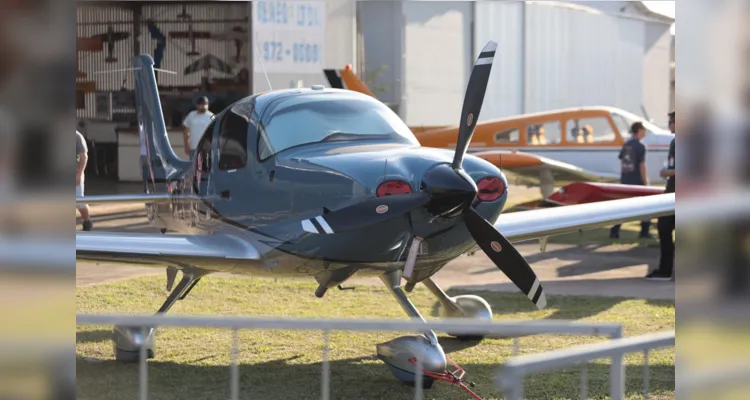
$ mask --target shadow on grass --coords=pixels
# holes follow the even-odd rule
[[[298,362],[296,356],[256,364],[239,366],[240,382],[240,398],[267,399],[321,399],[321,363],[317,362],[305,364]],[[158,360],[158,353],[157,358],[148,362],[148,399],[225,399],[230,397],[230,366],[184,364]],[[414,389],[396,380],[384,364],[373,356],[330,361],[331,378],[330,391],[332,399],[414,399]],[[138,364],[123,364],[110,360],[93,363],[77,357],[76,370],[77,399],[105,399],[113,400],[139,398]],[[529,376],[525,383],[524,397],[529,399],[578,398],[580,377],[579,368],[572,368],[549,373]],[[475,363],[463,365],[467,372],[466,378],[477,385],[473,390],[485,399],[500,398],[500,393],[493,383],[500,365]],[[652,394],[674,393],[674,365],[650,365],[651,378],[649,384]],[[588,369],[589,393],[590,398],[600,398],[608,395],[609,366],[604,364],[591,364]],[[442,382],[436,382],[432,388],[425,391],[425,398],[446,399],[469,398],[458,387]],[[626,396],[638,395],[642,390],[642,366],[626,366]]]
[[[632,299],[623,297],[597,297],[575,296],[548,296],[546,309],[555,310],[543,319],[558,320],[578,320],[592,317],[609,310],[624,301]],[[490,306],[496,319],[507,316],[511,317],[517,313],[532,312],[536,311],[535,306],[522,293],[514,294],[476,291],[469,290],[465,289],[450,289],[445,292],[450,296],[473,294],[479,296],[486,300]],[[666,300],[645,299],[646,303],[650,305],[668,308],[674,307],[674,301]],[[431,316],[438,317],[439,303],[435,302],[432,307]],[[510,283],[506,285],[514,285]]]
[[[632,247],[624,247],[620,249],[597,252],[600,248],[607,246],[600,244],[589,244],[587,245],[573,248],[569,247],[558,249],[552,249],[542,252],[531,254],[524,257],[531,264],[553,259],[570,262],[563,266],[556,269],[558,277],[566,277],[590,274],[641,265],[645,263],[655,265],[658,260],[658,251],[640,246]],[[474,275],[499,272],[495,266],[470,273]]]

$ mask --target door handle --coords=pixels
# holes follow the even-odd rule
[[[220,198],[225,199],[229,199],[230,197],[230,192],[229,190],[225,190],[220,192]]]

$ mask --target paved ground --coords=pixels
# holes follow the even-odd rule
[[[549,294],[576,295],[617,296],[657,299],[675,299],[675,282],[648,282],[640,278],[647,272],[649,264],[653,266],[658,257],[658,248],[619,246],[580,246],[549,243],[545,253],[540,252],[538,245],[533,243],[518,245],[520,251],[529,261]],[[472,256],[460,257],[447,266],[435,276],[435,281],[445,289],[454,288],[517,292],[517,288],[497,269],[485,255],[480,252]],[[155,232],[148,224],[141,205],[134,204],[121,206],[93,206],[92,212],[96,221],[95,230],[109,230]],[[77,287],[152,274],[165,274],[162,270],[106,264],[96,265],[92,263],[77,262]],[[139,192],[140,184],[130,185],[105,185],[100,189],[112,193]],[[381,284],[378,279],[354,279],[350,284]],[[514,186],[511,193],[525,193],[536,190]],[[77,229],[81,229],[79,220]]]

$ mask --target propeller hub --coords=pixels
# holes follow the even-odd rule
[[[470,207],[478,192],[477,186],[467,173],[461,169],[453,169],[449,164],[441,164],[432,168],[424,175],[421,186],[422,190],[430,194],[430,201],[426,207],[428,212],[437,217],[451,217],[459,215],[468,207]]]

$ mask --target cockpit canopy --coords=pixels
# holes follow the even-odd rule
[[[255,108],[260,113],[258,126],[259,138],[259,154],[261,161],[288,148],[314,143],[338,141],[379,140],[419,145],[418,140],[400,118],[391,109],[371,97],[352,92],[326,90],[274,97],[265,102],[260,98]]]

